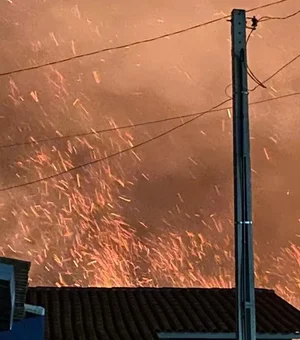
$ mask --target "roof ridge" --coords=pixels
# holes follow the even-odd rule
[[[67,289],[78,290],[184,290],[215,291],[234,291],[236,288],[221,288],[215,287],[211,288],[207,287],[171,287],[167,286],[159,287],[145,287],[141,286],[131,287],[112,287],[90,286],[63,286],[59,287],[55,286],[29,286],[29,289],[33,289],[54,290],[63,290]],[[262,292],[275,294],[277,295],[273,289],[257,287],[255,289],[256,292]]]

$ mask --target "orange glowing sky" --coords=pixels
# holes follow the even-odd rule
[[[48,182],[2,193],[0,197],[1,221],[1,250],[3,254],[32,260],[31,285],[65,284],[94,285],[190,285],[227,286],[233,284],[232,229],[232,179],[231,118],[227,111],[207,115],[186,127],[131,153]],[[0,103],[0,144],[27,141],[30,137],[41,138],[67,134],[175,116],[207,109],[226,99],[225,88],[231,81],[230,40],[230,25],[226,20],[179,35],[130,48],[101,54],[50,67],[1,78]],[[168,0],[143,2],[134,0],[124,2],[92,1],[9,0],[0,4],[1,37],[0,72],[7,71],[147,38],[176,30],[228,14],[232,8],[245,8],[249,2],[241,0],[231,1]],[[300,282],[300,211],[298,207],[300,197],[299,166],[300,98],[294,97],[251,107],[254,227],[257,259],[257,284],[274,288],[299,306]],[[176,121],[101,135],[10,149],[0,149],[1,188],[33,180],[117,151],[155,135],[177,124]],[[286,20],[261,23],[248,44],[248,65],[259,79],[263,80],[299,53],[297,32],[300,28],[299,16]],[[265,89],[260,88],[250,95],[250,101],[265,99],[300,90],[299,60],[271,80]],[[283,16],[299,10],[298,0],[291,0],[282,4],[252,13],[258,16]],[[251,7],[262,5],[267,1],[252,0]]]

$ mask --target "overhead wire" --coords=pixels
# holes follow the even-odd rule
[[[153,124],[160,122],[165,122],[170,120],[182,118],[191,116],[189,115],[183,116],[177,117],[173,117],[154,121],[137,123],[135,124],[127,125],[117,128],[109,128],[102,130],[65,135],[66,136],[58,136],[47,138],[41,139],[37,139],[32,137],[31,136],[32,140],[25,142],[20,142],[9,144],[4,145],[0,145],[0,149],[5,148],[21,146],[30,145],[46,142],[69,138],[81,137],[89,135],[95,135],[101,133],[130,128]],[[247,72],[250,77],[259,85],[248,92],[254,91],[259,86],[266,88],[263,83],[264,83],[271,79],[276,75],[282,70],[300,57],[300,55],[286,64],[269,77],[263,82],[260,82],[247,65]],[[250,32],[247,38],[247,44],[259,21],[258,19],[257,22],[255,16],[249,19],[253,20],[252,21],[252,25],[250,29]],[[262,8],[288,1],[289,0],[282,0],[271,3],[248,10],[247,12],[253,11],[259,8]],[[229,84],[225,89],[225,93],[228,98],[232,100],[232,97],[228,95],[227,90],[233,84]],[[212,21],[202,24],[204,25],[212,22]],[[205,113],[212,111],[210,109],[209,111],[205,111]]]
[[[137,41],[111,47],[108,47],[94,51],[80,54],[62,59],[41,64],[27,67],[5,72],[0,73],[0,77],[12,75],[28,71],[30,71],[46,67],[64,63],[74,60],[95,55],[106,52],[123,49],[143,44],[148,43],[184,33],[190,31],[230,18],[231,15],[225,15],[225,16],[211,20],[182,29],[175,31],[163,34],[158,36]],[[269,3],[246,10],[247,13],[252,12],[259,9],[262,9],[276,5],[289,1],[290,0],[280,0],[273,2]]]
[[[76,138],[88,136],[97,136],[100,134],[132,128],[150,125],[178,120],[196,116],[201,114],[202,115],[209,113],[215,112],[219,112],[225,110],[231,109],[233,107],[230,106],[222,108],[217,108],[209,110],[187,114],[153,120],[147,121],[115,127],[103,129],[80,132],[61,136],[56,136],[47,138],[39,139],[33,139],[25,142],[21,142],[10,144],[6,144],[0,145],[0,149],[10,148],[31,145],[37,145],[40,143],[45,143],[60,140]],[[292,93],[286,94],[262,100],[256,101],[249,103],[249,106],[277,100],[300,95],[300,92],[294,92]]]
[[[277,1],[272,2],[262,5],[260,5],[256,7],[246,10],[247,13],[252,12],[259,9],[263,9],[277,5],[284,3],[288,1],[291,1],[289,0],[279,0]]]
[[[252,33],[256,30],[252,28],[251,28],[246,40],[246,45],[247,45],[252,35]]]
[[[292,64],[297,60],[300,58],[300,54],[299,54],[293,58],[282,66],[282,67],[277,70],[263,81],[262,80],[261,84],[264,84],[272,79],[283,70]],[[256,90],[260,85],[258,85],[249,90],[249,92],[252,92]]]
[[[94,160],[78,165],[66,170],[41,178],[24,183],[2,188],[0,188],[0,192],[7,191],[31,185],[49,180],[57,177],[74,171],[85,167],[91,165],[105,161],[112,158],[134,150],[140,147],[150,143],[165,136],[194,121],[200,117],[204,115],[204,113],[199,113],[198,115],[186,121],[155,136],[137,144],[106,156],[99,159]],[[230,101],[230,99],[227,99],[212,108],[211,110],[215,109],[221,106]]]
[[[256,83],[258,87],[261,87],[265,89],[267,88],[255,75],[250,68],[248,64],[247,63],[247,68],[246,66],[248,76]]]
[[[230,99],[232,99],[232,96],[228,94],[228,90],[232,85],[232,83],[231,83],[227,85],[224,90],[225,95]]]
[[[258,87],[267,88],[264,84],[265,83],[270,80],[285,68],[291,64],[295,61],[300,57],[300,55],[298,55],[291,60],[265,80],[263,82],[258,79],[250,68],[248,64],[247,67],[247,73],[252,80],[258,85],[253,88],[248,90],[250,91],[249,92],[255,91]],[[267,21],[272,20],[285,20],[293,17],[299,14],[300,14],[300,10],[299,10],[289,15],[281,17],[276,17],[264,16],[257,20],[255,16],[252,19],[252,28],[247,38],[247,43],[248,43],[252,34],[256,28],[256,27],[258,23]],[[255,18],[255,22],[254,24],[253,20]]]
[[[283,65],[283,66],[278,69],[263,81],[260,81],[254,74],[250,69],[248,65],[246,67],[245,63],[244,66],[247,70],[247,72],[251,79],[252,79],[258,84],[251,89],[248,89],[248,92],[252,92],[256,90],[259,87],[268,88],[265,86],[265,82],[266,83],[272,79],[283,70],[292,64],[300,58],[300,54],[298,54],[298,55],[294,57],[289,61]],[[225,94],[230,98],[227,92],[228,88],[233,84],[230,84],[226,86],[225,90]]]
[[[245,63],[244,62],[244,66],[249,77],[259,86],[266,89],[267,88],[255,75],[250,68],[248,62],[246,67]],[[257,20],[255,16],[251,18],[252,22],[252,25],[249,33],[246,40],[246,46],[248,46],[248,44],[253,32],[256,30],[259,20]]]
[[[57,177],[74,171],[90,165],[104,161],[122,154],[133,150],[165,136],[182,127],[194,121],[203,115],[205,113],[200,113],[194,117],[172,128],[165,131],[164,132],[144,141],[130,147],[109,155],[102,158],[98,159],[82,164],[78,165],[66,170],[48,176],[24,183],[7,187],[0,188],[0,192],[2,192],[27,186],[46,181]],[[51,62],[44,64],[21,69],[4,73],[0,73],[0,76],[6,76],[47,66],[49,66],[61,63],[86,56],[97,54],[103,52],[110,51],[118,49],[122,49],[128,47],[160,39],[185,32],[196,28],[207,25],[214,22],[220,21],[229,17],[229,15],[221,18],[215,19],[205,23],[197,25],[178,31],[162,35],[157,37],[146,39],[142,41],[138,41],[133,43],[121,45],[96,51],[81,55],[74,56],[58,61]],[[246,10],[249,12],[260,8],[264,8],[278,4],[288,1],[289,0],[281,0],[267,4],[252,9]],[[232,100],[230,99],[225,100],[211,109],[205,112],[206,113],[217,108]]]
[[[299,14],[300,14],[300,10],[299,10],[295,11],[295,12],[291,14],[286,16],[278,17],[264,16],[259,19],[260,22],[263,22],[271,20],[285,20],[293,17]]]
[[[202,116],[207,113],[226,110],[233,108],[231,106],[217,109],[231,100],[232,99],[226,99],[220,103],[209,110],[198,113],[190,114],[193,116],[192,118],[153,137],[137,144],[106,156],[99,159],[94,160],[78,165],[66,170],[41,178],[24,183],[19,184],[2,188],[0,188],[0,192],[3,192],[27,186],[46,181],[57,177],[74,171],[85,167],[91,165],[102,162],[108,160],[112,158],[134,150],[152,142],[161,138],[169,134],[194,121]],[[294,93],[286,94],[284,95],[267,99],[251,103],[250,105],[258,104],[272,101],[293,96],[300,95],[300,92],[296,92]],[[176,119],[184,118],[188,118],[188,115],[176,117]],[[171,117],[174,119],[175,117]]]
[[[221,21],[230,17],[230,14],[222,17],[210,20],[203,23],[198,24],[182,29],[176,31],[163,34],[158,36],[137,41],[111,47],[108,47],[90,52],[80,54],[62,59],[54,61],[48,62],[42,64],[19,69],[0,73],[0,77],[5,76],[11,75],[27,71],[30,71],[46,67],[64,63],[74,60],[95,55],[101,54],[101,53],[113,51],[127,48],[139,45],[156,41],[169,37],[177,35],[203,27]]]
[[[258,23],[270,20],[285,20],[293,17],[299,14],[300,14],[300,10],[294,12],[289,15],[281,17],[276,17],[264,16],[259,19],[258,20],[255,16],[246,18],[252,20],[252,24],[251,27],[248,27],[250,30],[246,40],[246,45],[248,45],[250,39],[254,31],[256,30]],[[248,76],[258,85],[253,88],[248,90],[250,92],[254,91],[259,87],[261,87],[265,89],[268,88],[263,84],[265,83],[271,79],[276,75],[283,69],[288,66],[300,57],[300,55],[294,58],[280,69],[277,71],[264,81],[262,82],[258,79],[250,68],[248,64],[247,63],[247,67],[244,63],[244,65],[246,68]],[[228,98],[230,98],[230,97],[227,92],[228,88],[233,84],[229,84],[225,89],[225,93]],[[276,3],[280,5],[281,2]]]

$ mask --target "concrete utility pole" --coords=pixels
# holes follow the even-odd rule
[[[254,287],[254,265],[253,246],[252,223],[251,171],[248,104],[247,60],[246,45],[246,11],[234,9],[231,16],[232,32],[232,56],[233,112],[233,132],[234,166],[234,200],[235,206],[234,210],[235,220],[235,245],[236,315],[236,340],[256,340],[255,292]]]

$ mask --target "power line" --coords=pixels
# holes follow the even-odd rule
[[[229,92],[227,92],[230,87],[232,87],[232,83],[231,83],[227,85],[224,90],[225,95],[229,98],[232,99],[232,96],[227,93]]]
[[[253,32],[256,31],[259,21],[254,15],[251,19],[252,23],[251,27],[248,27],[250,30],[246,40],[246,46],[248,46],[248,44]],[[258,85],[264,88],[266,88],[255,75],[252,71],[247,62],[247,67],[244,62],[243,64],[246,69],[247,75]],[[226,89],[225,92],[226,94]]]
[[[160,35],[155,37],[137,41],[112,47],[109,47],[91,52],[79,54],[80,55],[73,56],[55,61],[49,62],[42,64],[38,65],[6,72],[0,73],[0,76],[6,76],[28,71],[34,70],[45,67],[65,63],[74,60],[95,55],[102,53],[116,50],[123,49],[139,45],[146,43],[153,42],[165,38],[181,34],[202,27],[218,22],[230,17],[229,15],[219,18],[215,19],[183,29],[168,33]]]
[[[178,125],[156,136],[135,145],[104,157],[103,158],[92,161],[76,166],[72,167],[72,168],[40,179],[34,180],[29,182],[0,189],[0,192],[11,190],[30,185],[49,180],[54,178],[71,172],[78,169],[104,161],[133,150],[165,136],[174,131],[194,121],[209,112],[215,112],[233,108],[231,106],[220,109],[216,109],[219,107],[230,101],[232,99],[227,99],[209,110],[198,113],[193,113],[193,114],[168,118],[168,120],[180,119],[181,118],[186,118],[190,116],[195,116],[189,120]],[[252,105],[263,103],[294,96],[300,95],[300,92],[296,92],[288,94],[276,97],[258,101],[249,104]],[[148,122],[150,125],[159,121]]]
[[[192,117],[199,115],[203,115],[207,113],[218,112],[225,110],[231,109],[233,107],[229,106],[224,108],[214,109],[193,113],[164,118],[156,120],[147,121],[133,124],[123,125],[123,126],[91,131],[87,132],[80,132],[75,134],[71,134],[62,136],[57,136],[48,138],[40,139],[33,140],[25,142],[20,142],[12,144],[8,144],[0,145],[0,149],[15,147],[30,145],[36,145],[40,143],[51,142],[51,141],[67,139],[94,135],[95,137],[99,134],[127,129],[132,128],[150,125],[172,121]],[[254,105],[268,102],[286,98],[300,95],[300,92],[295,92],[293,93],[287,94],[267,99],[253,102],[248,105]]]
[[[95,135],[101,133],[130,128],[153,124],[182,118],[189,117],[192,115],[196,115],[199,113],[194,113],[196,114],[191,114],[174,117],[166,118],[158,120],[151,121],[122,126],[120,127],[104,129],[105,130],[98,130],[90,132],[85,132],[73,134],[62,136],[58,136],[47,138],[37,140],[33,138],[31,141],[14,143],[12,144],[0,145],[0,149],[5,148],[21,146],[30,145],[64,139],[71,138],[81,137],[91,135]],[[260,86],[266,88],[263,83],[265,83],[277,75],[277,74],[297,60],[300,56],[299,54],[283,66],[261,83],[252,71],[248,67],[248,74],[258,85],[252,89],[249,90],[249,92],[253,92],[255,90]],[[225,89],[225,93],[230,99],[232,98],[228,96],[227,91],[228,87],[232,85],[230,83]],[[201,112],[202,114],[214,111],[219,111],[217,110],[209,110]],[[288,0],[282,0],[274,4],[277,4]],[[249,38],[252,31],[253,33],[253,28],[249,35]],[[268,4],[264,6],[269,6],[272,4]]]
[[[247,64],[247,67],[244,63],[244,67],[247,69],[247,73],[251,79],[255,82],[256,82],[257,86],[253,87],[253,88],[248,90],[248,92],[252,92],[256,90],[258,87],[267,88],[264,84],[273,78],[279,73],[287,67],[293,63],[298,59],[300,58],[300,54],[296,56],[291,60],[285,64],[268,77],[268,78],[261,82],[254,74],[251,70]],[[228,95],[227,91],[230,86],[232,86],[232,83],[231,83],[227,85],[225,89],[225,94],[227,97],[232,99],[232,97]],[[1,145],[0,147],[1,149]]]
[[[271,20],[285,20],[295,16],[299,14],[300,14],[300,10],[297,10],[297,11],[289,15],[281,17],[276,17],[264,16],[259,19],[259,22],[263,22]]]
[[[273,78],[279,73],[287,67],[289,66],[293,63],[300,58],[300,54],[299,54],[293,58],[288,62],[282,66],[282,67],[277,70],[271,75],[259,84],[253,88],[249,90],[249,92],[253,92],[254,91],[260,86],[271,80]]]
[[[189,115],[173,117],[167,120],[185,118],[193,116],[194,117],[187,121],[180,124],[168,130],[149,139],[135,145],[104,157],[99,159],[95,160],[76,166],[75,166],[70,169],[39,179],[34,180],[29,182],[0,189],[0,192],[11,190],[30,185],[49,180],[54,178],[71,172],[85,167],[91,165],[101,162],[105,161],[114,157],[118,156],[143,146],[161,138],[190,123],[194,121],[209,112],[215,112],[233,108],[231,107],[226,107],[219,109],[217,108],[232,100],[231,99],[227,99],[222,102],[211,109],[200,113],[194,113]],[[280,99],[287,98],[298,95],[300,95],[300,92],[297,92],[288,94],[276,97],[258,101],[249,104],[253,105],[272,101]]]
[[[255,75],[250,68],[248,64],[247,67],[247,73],[250,78],[259,86],[257,87],[261,87],[265,89],[267,88]]]
[[[258,85],[253,88],[254,89],[249,89],[249,93],[255,90],[259,87],[265,88],[267,87],[263,84],[270,80],[274,77],[280,72],[294,62],[300,57],[300,53],[299,55],[295,57],[275,72],[269,77],[264,81],[262,82],[257,78],[250,68],[248,64],[247,67],[247,73],[250,78]],[[258,21],[255,17],[249,19],[253,19],[252,20],[252,28],[250,28],[250,32],[247,38],[247,45],[252,35],[252,34],[256,29],[258,23],[270,20],[285,20],[295,16],[298,14],[300,14],[300,10],[297,11],[289,15],[282,17],[266,17],[268,16],[261,17]],[[227,94],[226,90],[228,89],[226,87],[225,92]],[[253,21],[254,19],[255,21],[254,23]]]
[[[128,48],[142,44],[160,40],[164,38],[173,36],[181,34],[202,27],[230,18],[230,14],[225,16],[195,25],[179,30],[164,34],[154,37],[130,43],[120,45],[112,47],[109,47],[91,52],[85,53],[55,61],[49,62],[42,64],[28,67],[6,72],[0,73],[0,77],[2,76],[6,76],[20,73],[22,72],[34,70],[46,67],[64,63],[81,58],[95,55],[106,52],[111,51]],[[264,5],[255,7],[248,10],[245,12],[252,12],[256,10],[265,8],[283,3],[290,0],[280,0],[278,1],[272,2]]]
[[[279,1],[270,2],[272,3],[267,3],[267,4],[255,7],[245,11],[248,12],[246,13],[252,12],[259,9],[262,9],[276,5],[278,5],[286,2],[290,0],[277,0]]]
[[[203,113],[199,113],[198,115],[170,129],[169,129],[164,132],[142,142],[130,147],[114,153],[99,159],[94,160],[80,165],[75,166],[70,169],[62,171],[58,173],[28,182],[8,187],[2,188],[0,190],[2,192],[30,185],[49,180],[54,178],[74,171],[85,167],[89,165],[92,165],[97,163],[102,162],[117,156],[128,152],[143,146],[147,144],[163,137],[188,124],[194,121],[204,115]],[[221,106],[232,99],[227,99],[210,109],[213,110]]]
[[[250,92],[254,91],[259,87],[261,87],[265,89],[268,88],[263,84],[272,78],[291,63],[295,61],[296,60],[292,60],[292,61],[277,71],[263,82],[260,81],[255,75],[248,65],[246,66],[244,63],[244,67],[246,68],[248,76],[258,85],[253,88],[254,89],[249,89],[248,92]],[[252,23],[251,27],[247,27],[250,31],[247,37],[246,42],[246,46],[248,45],[249,41],[252,36],[253,33],[257,28],[259,22],[264,21],[263,19],[266,18],[273,19],[276,17],[263,17],[258,20],[255,15],[252,17],[247,17],[247,19],[251,19]],[[232,84],[231,83],[226,86],[226,87],[224,91],[226,96],[229,98],[233,98],[232,97],[228,95],[227,91],[230,86],[232,86]],[[294,13],[285,17],[279,18],[282,19],[287,19],[294,16],[300,12],[300,11],[298,11]],[[286,1],[280,1],[275,4],[279,4]]]
[[[252,35],[252,33],[257,29],[251,28],[246,40],[246,44],[247,46]]]
[[[29,182],[0,189],[0,192],[2,192],[26,186],[38,183],[49,180],[58,176],[72,172],[72,171],[80,169],[86,166],[101,162],[130,151],[145,145],[162,137],[167,135],[180,128],[192,122],[200,117],[206,113],[214,110],[231,100],[232,99],[227,99],[216,106],[209,110],[199,114],[185,122],[182,123],[156,136],[130,147],[104,157],[100,159],[95,160],[79,165],[75,166],[70,169],[62,171],[58,173],[42,178],[34,180]],[[225,16],[225,17],[213,20],[207,23],[201,24],[168,34],[153,38],[124,45],[117,46],[112,48],[108,48],[101,50],[82,55],[76,56],[62,60],[41,65],[9,72],[0,74],[0,76],[9,75],[39,68],[56,64],[79,58],[85,56],[96,54],[103,52],[108,51],[124,48],[160,39],[168,36],[177,34],[181,33],[222,20],[230,16]],[[289,0],[281,0],[276,2],[275,2],[254,8],[255,9],[248,10],[248,12],[260,8],[264,8],[270,6],[288,1]]]
[[[62,136],[57,136],[48,138],[40,139],[33,139],[29,141],[25,142],[19,142],[11,144],[0,145],[0,149],[21,146],[31,145],[46,142],[65,139],[70,138],[82,137],[90,135],[96,135],[102,133],[130,128],[136,127],[158,123],[165,122],[176,119],[179,119],[192,116],[189,114],[175,117],[166,118],[158,120],[151,121],[132,124],[114,128],[109,128],[102,130],[97,130],[90,132],[85,132],[73,134]],[[256,77],[248,66],[248,74],[258,85],[248,91],[253,92],[259,87],[266,88],[264,84],[276,76],[280,72],[300,58],[300,54],[285,64],[266,79],[262,82]],[[228,98],[233,99],[227,94],[227,90],[231,85],[230,83],[225,89],[225,93]],[[200,113],[197,113],[191,115],[204,114],[213,111],[211,110],[207,110],[209,111],[204,111]]]

